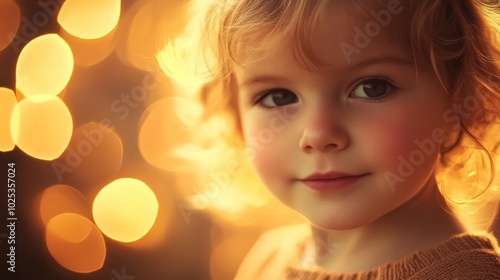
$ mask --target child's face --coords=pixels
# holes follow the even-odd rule
[[[369,38],[369,43],[364,46],[355,42],[356,29],[365,31],[368,22],[376,22],[371,16],[332,6],[328,9],[327,16],[313,32],[314,44],[319,56],[329,64],[325,73],[305,71],[294,61],[291,43],[268,48],[271,54],[260,60],[234,69],[238,87],[239,110],[244,136],[251,153],[254,166],[264,183],[282,202],[301,213],[315,225],[330,229],[350,229],[368,224],[406,203],[432,179],[434,165],[438,156],[441,134],[447,127],[445,113],[449,105],[447,96],[434,76],[428,71],[417,72],[412,57],[395,43],[394,27],[402,26],[408,17],[404,12],[403,2],[386,27],[379,25],[380,32]],[[359,51],[346,57],[340,46],[347,43]],[[306,180],[311,174],[342,173],[326,175],[326,180]],[[373,12],[389,8],[374,5]]]

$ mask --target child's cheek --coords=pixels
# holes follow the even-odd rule
[[[427,177],[431,171],[435,162],[440,143],[436,143],[432,138],[432,131],[439,128],[430,123],[423,122],[417,118],[399,115],[393,118],[387,119],[379,119],[379,126],[366,127],[367,133],[373,136],[372,141],[367,141],[364,146],[368,153],[372,153],[368,160],[372,162],[372,166],[378,166],[380,172],[387,174],[391,173],[397,176],[399,180],[416,176],[421,177]]]
[[[283,132],[279,130],[277,125],[268,118],[260,118],[256,117],[246,122],[244,126],[244,130],[245,140],[252,164],[261,177],[268,177],[272,174],[278,174],[281,167],[281,162],[280,155],[286,154],[286,149],[290,149],[287,145],[279,142]]]
[[[301,174],[299,171],[303,169],[303,153],[299,147],[300,136],[302,131],[294,120],[295,115],[293,110],[288,110],[286,114],[276,113],[252,114],[243,119],[243,127],[245,134],[245,140],[251,156],[251,162],[259,177],[267,188],[279,199],[285,202],[289,202],[291,198],[290,187],[289,182]]]

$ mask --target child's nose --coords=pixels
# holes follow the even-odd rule
[[[330,150],[335,150],[339,151],[344,149],[348,146],[350,141],[346,126],[339,113],[335,113],[333,108],[325,106],[320,106],[324,108],[317,108],[312,112],[304,116],[304,122],[303,132],[299,143],[300,149],[307,153],[320,152],[326,152]]]

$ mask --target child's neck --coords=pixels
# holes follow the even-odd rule
[[[431,248],[456,234],[464,232],[462,225],[444,209],[445,205],[434,181],[432,179],[416,196],[402,206],[371,224],[360,228],[342,231],[327,231],[313,227],[312,231],[315,244],[315,257],[317,265],[326,269],[338,272],[356,272],[365,271],[383,264],[395,261],[411,254],[418,250]]]

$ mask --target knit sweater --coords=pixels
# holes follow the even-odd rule
[[[299,280],[354,280],[415,279],[430,280],[443,279],[458,280],[465,279],[469,280],[476,279],[486,280],[493,279],[500,279],[500,257],[498,253],[496,240],[491,236],[484,234],[464,234],[456,235],[431,249],[421,250],[394,262],[385,264],[367,271],[355,273],[338,273],[317,268],[304,267],[300,265],[308,237],[310,233],[309,229],[303,225],[277,229],[263,235],[249,253],[241,265],[234,280],[272,280],[276,279]]]

